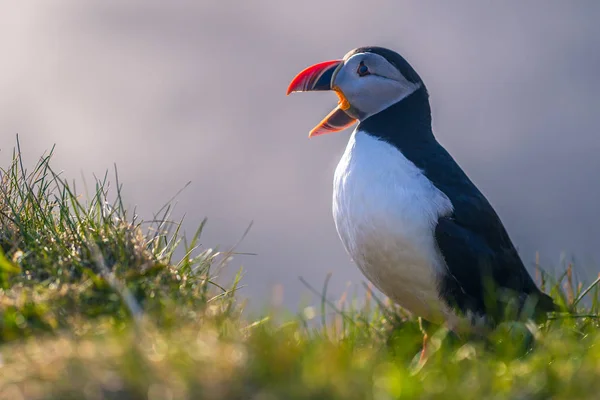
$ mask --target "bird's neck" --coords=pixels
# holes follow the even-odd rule
[[[365,132],[373,136],[383,140],[395,146],[401,150],[413,147],[436,143],[432,130],[431,119],[431,111],[429,101],[429,97],[426,88],[422,85],[420,88],[405,98],[382,111],[367,118],[359,123],[357,130]]]

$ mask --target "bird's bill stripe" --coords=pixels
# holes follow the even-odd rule
[[[330,113],[314,128],[310,131],[309,136],[310,137],[326,134],[343,130],[354,124],[356,121],[356,119],[350,116],[339,106]]]
[[[331,84],[332,78],[336,68],[342,64],[344,60],[332,60],[319,63],[309,67],[300,72],[291,82],[287,90],[287,96],[293,92],[328,90],[332,89]]]

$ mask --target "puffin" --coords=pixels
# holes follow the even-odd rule
[[[358,123],[335,170],[333,181],[333,217],[338,234],[347,252],[366,278],[386,296],[412,314],[433,324],[445,324],[456,333],[486,328],[508,319],[538,319],[557,309],[552,299],[538,288],[528,272],[499,217],[487,199],[434,136],[428,89],[414,68],[397,52],[382,47],[369,46],[352,49],[343,58],[319,63],[302,70],[290,83],[287,92],[334,91],[339,97],[338,105],[309,133],[310,137],[341,131]]]

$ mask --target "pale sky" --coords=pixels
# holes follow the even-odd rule
[[[333,272],[332,297],[340,293],[348,281],[359,285],[364,279],[342,249],[331,216],[331,183],[334,170],[351,131],[308,140],[307,133],[337,102],[334,94],[321,92],[285,97],[286,86],[298,71],[313,63],[341,57],[350,49],[365,45],[385,46],[402,53],[424,79],[431,96],[435,134],[496,208],[528,266],[539,249],[547,266],[558,266],[561,251],[586,262],[579,265],[582,275],[595,276],[598,270],[600,227],[598,173],[600,169],[600,50],[600,1],[527,1],[359,1],[355,0],[286,2],[280,1],[43,1],[0,3],[0,161],[6,166],[18,132],[26,158],[32,161],[56,143],[55,166],[72,179],[100,174],[117,163],[127,202],[147,218],[190,180],[193,184],[179,196],[175,218],[186,213],[186,230],[191,233],[205,216],[210,219],[202,241],[206,247],[235,244],[251,221],[255,225],[237,250],[259,255],[236,257],[230,266],[246,268],[243,294],[256,306],[268,302],[273,284],[283,284],[285,303],[293,309],[307,292],[297,278],[301,276],[320,288],[328,271]]]

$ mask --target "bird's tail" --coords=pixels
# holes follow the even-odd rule
[[[547,319],[549,312],[552,312],[560,310],[558,306],[550,296],[540,291],[537,294],[537,302],[535,310],[535,314],[534,316],[537,321],[543,321]]]

